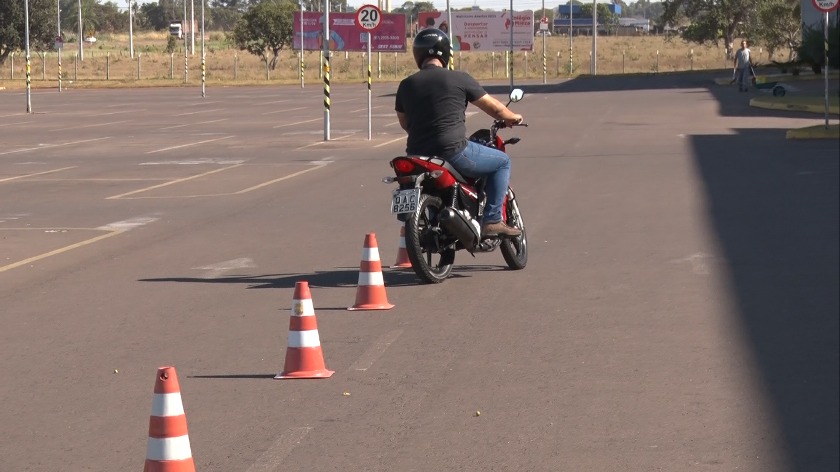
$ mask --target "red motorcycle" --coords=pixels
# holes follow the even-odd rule
[[[405,242],[407,255],[417,276],[425,283],[441,283],[451,275],[456,251],[465,249],[473,255],[478,252],[491,252],[500,247],[503,257],[509,268],[516,270],[525,268],[528,256],[525,226],[512,188],[508,188],[502,207],[502,217],[506,224],[521,230],[522,234],[516,238],[492,237],[480,237],[480,223],[486,201],[484,190],[485,178],[466,178],[441,158],[424,156],[399,156],[389,162],[395,173],[395,177],[387,176],[382,181],[386,183],[396,183],[400,186],[393,192],[391,210],[398,220],[405,223]],[[520,139],[516,137],[504,140],[496,134],[498,130],[506,127],[504,120],[496,120],[489,129],[478,130],[469,137],[471,141],[504,151],[507,144],[516,144]],[[509,104],[521,100],[525,93],[519,89],[511,91]]]

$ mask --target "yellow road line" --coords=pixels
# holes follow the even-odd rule
[[[242,166],[241,164],[234,165],[199,174],[184,178],[171,181],[165,183],[152,186],[121,194],[105,198],[107,199],[118,199],[123,197],[156,189],[184,182],[205,176],[231,169]]]
[[[108,238],[125,232],[125,230],[115,230],[84,241],[67,246],[45,253],[17,262],[4,266],[0,266],[0,273],[19,267],[56,255]]]
[[[21,179],[34,176],[47,174],[54,173],[70,169],[76,168],[78,166],[72,166],[68,167],[30,174],[23,175],[2,179],[0,179],[0,182],[5,182],[18,179]]]

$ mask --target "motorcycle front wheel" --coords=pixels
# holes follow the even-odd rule
[[[407,255],[417,276],[425,283],[440,283],[450,276],[455,255],[455,248],[439,248],[437,242],[442,230],[439,224],[438,216],[443,208],[442,200],[438,197],[422,194],[417,209],[405,222],[405,238]]]
[[[506,211],[507,217],[506,225],[522,230],[522,235],[515,238],[504,239],[501,243],[501,251],[505,261],[510,269],[517,270],[524,269],[527,263],[528,256],[527,245],[527,236],[522,216],[520,212],[515,198],[508,199]]]

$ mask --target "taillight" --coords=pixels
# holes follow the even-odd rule
[[[411,161],[403,159],[394,161],[394,169],[399,173],[406,174],[411,172],[415,169],[415,165]]]

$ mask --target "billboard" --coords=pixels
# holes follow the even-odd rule
[[[438,28],[451,35],[454,51],[505,51],[510,49],[510,28],[513,27],[513,50],[533,50],[534,34],[534,19],[533,10],[514,12],[514,20],[512,25],[509,11],[498,12],[488,11],[451,11],[452,21],[452,28],[448,25],[446,12],[420,12],[418,20],[420,29],[431,27]]]
[[[335,13],[331,12],[329,16],[330,23],[330,51],[367,51],[367,31],[355,24],[355,13]],[[372,42],[371,47],[373,52],[404,52],[406,48],[406,22],[404,14],[395,14],[383,13],[381,22],[376,30],[372,32]],[[321,50],[323,46],[323,14],[319,12],[304,12],[303,19],[303,50]],[[299,50],[301,46],[301,18],[298,11],[294,16],[294,30],[293,49]]]

